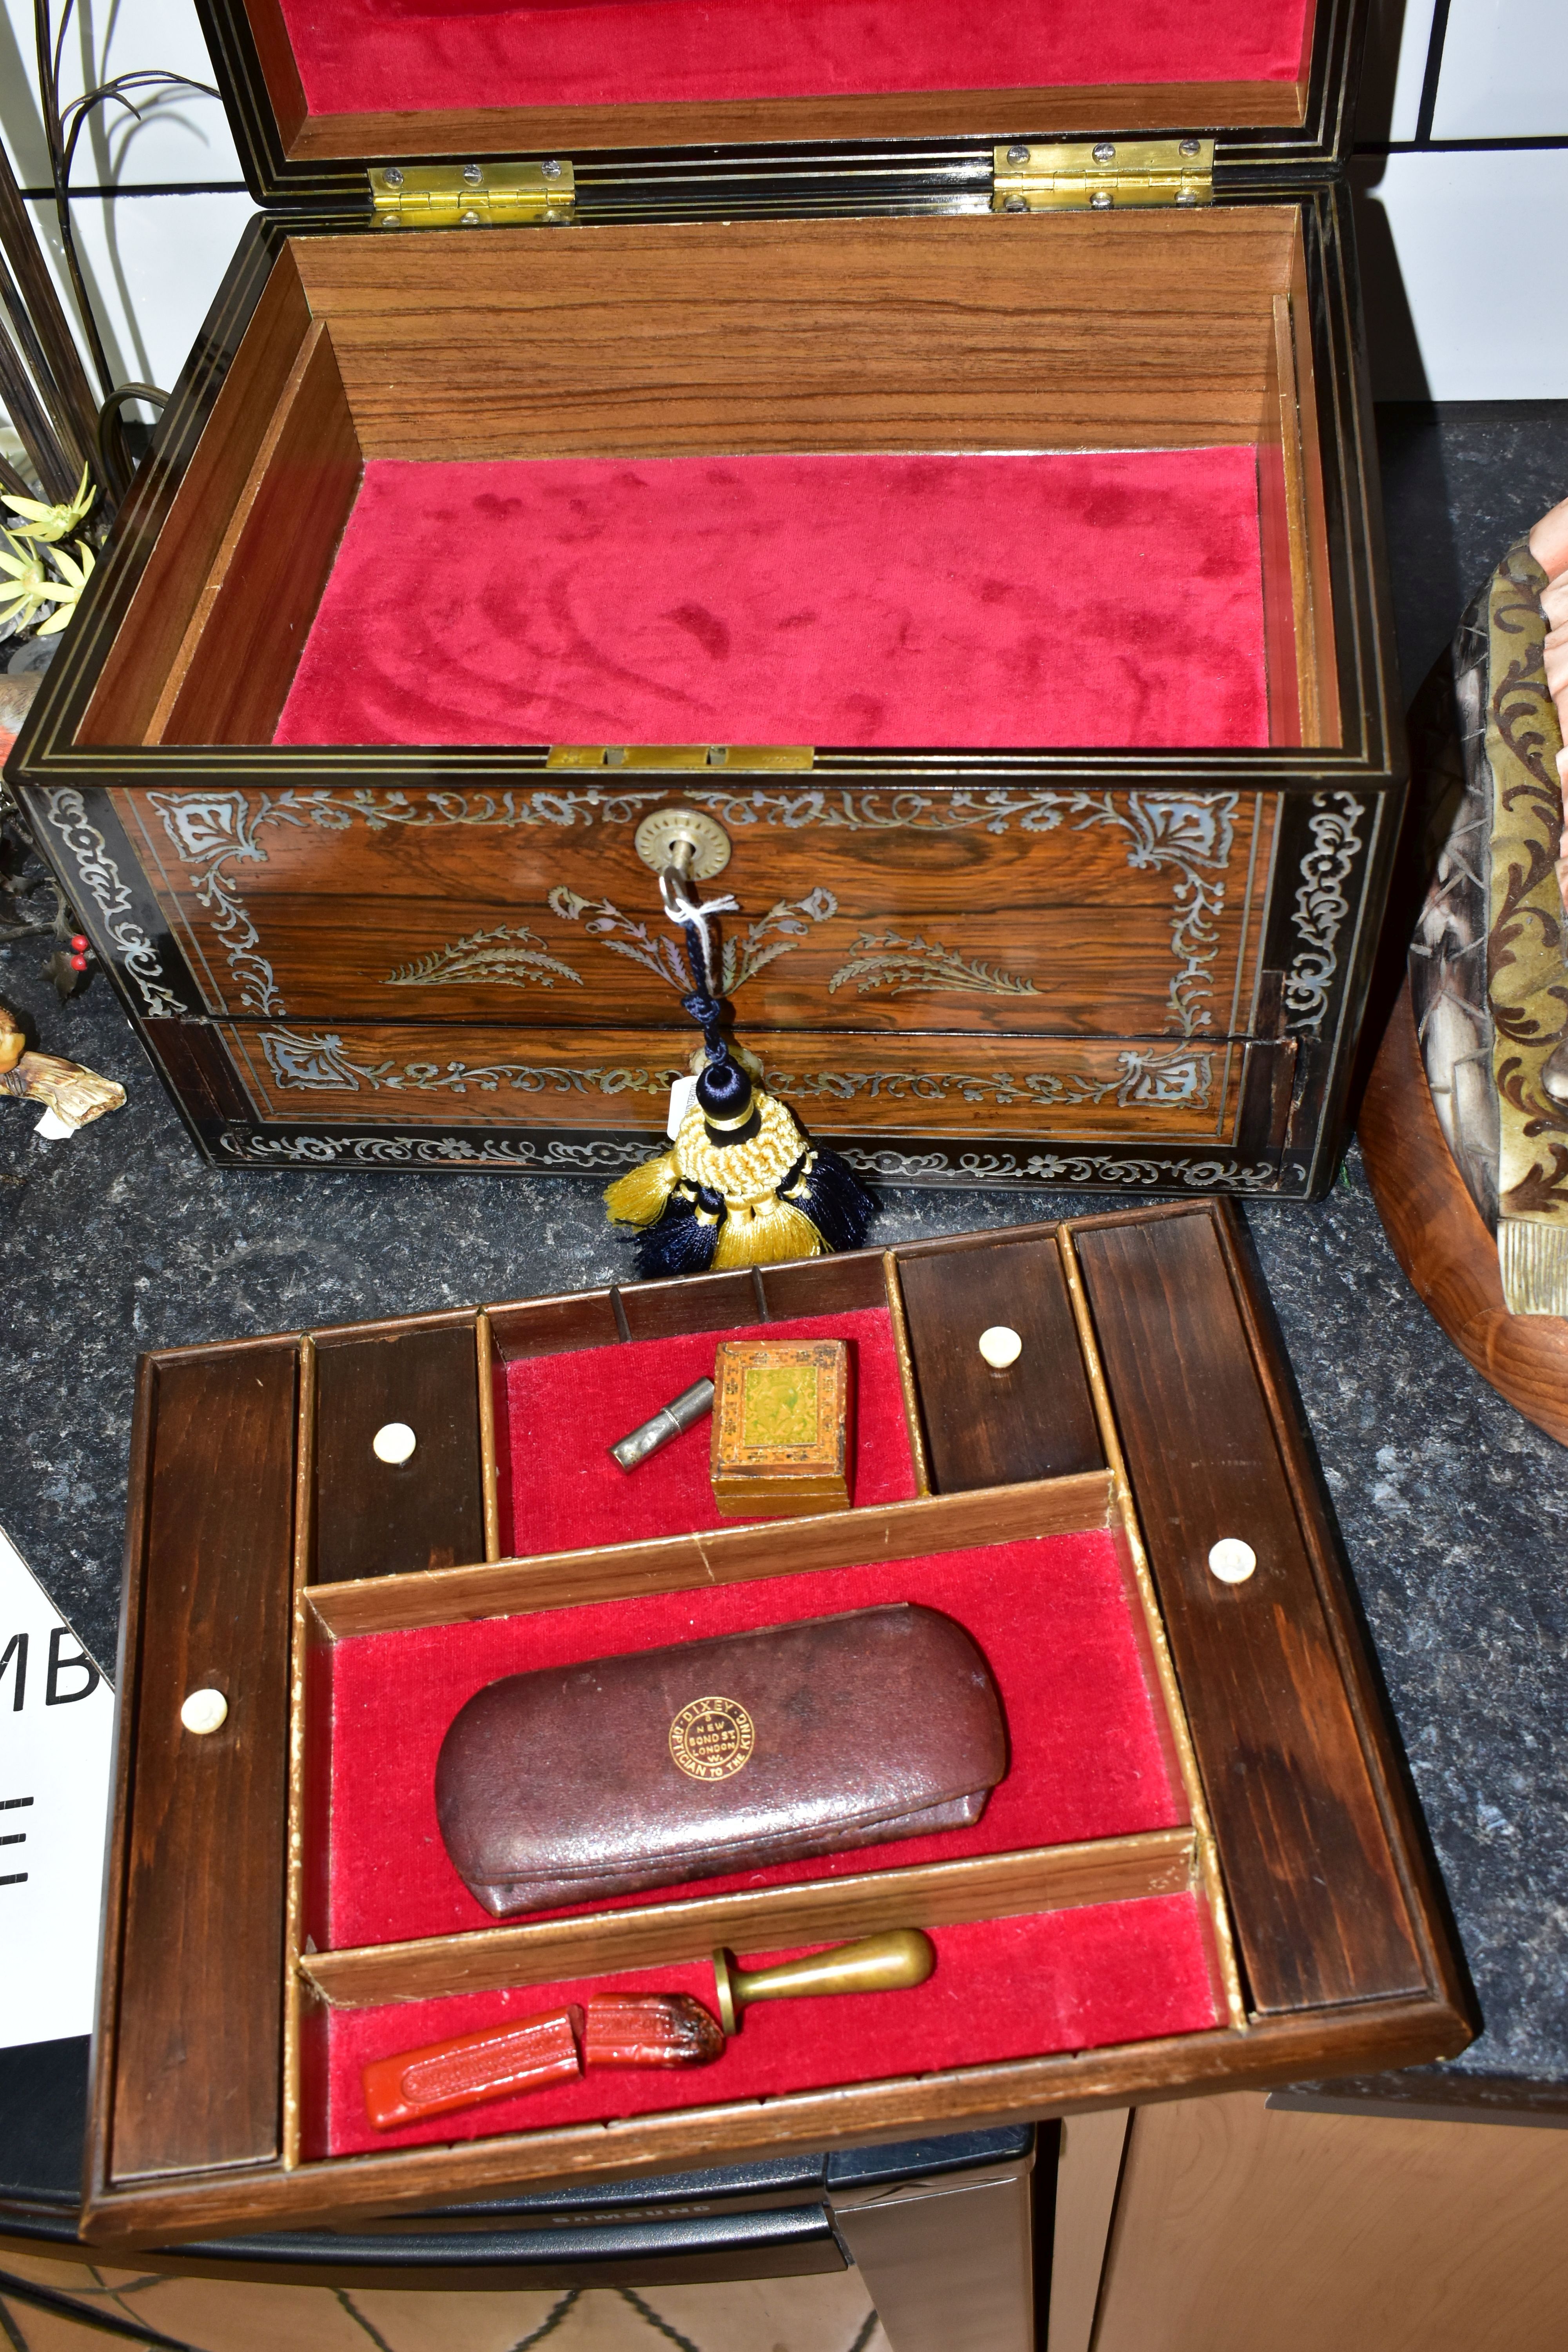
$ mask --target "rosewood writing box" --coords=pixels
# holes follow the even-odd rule
[[[635,837],[644,818],[678,805],[707,820],[701,870],[735,897],[721,981],[775,1090],[873,1180],[1317,1192],[1329,1180],[1403,784],[1344,161],[1361,0],[1190,0],[1178,11],[1060,0],[979,12],[966,0],[623,0],[595,8],[210,0],[203,17],[260,215],[247,233],[10,768],[38,835],[202,1148],[218,1165],[618,1171],[661,1135],[668,1087],[691,1053],[683,973]]]
[[[142,1360],[133,1452],[116,1780],[86,2187],[86,2234],[126,2242],[429,2205],[506,2183],[670,2168],[767,2148],[903,2137],[994,2119],[1411,2063],[1454,2053],[1470,2037],[1461,1984],[1337,1551],[1230,1210],[1207,1201],[700,1278],[155,1354]],[[1006,1722],[1008,1769],[975,1823],[918,1838],[495,1923],[467,1890],[441,1846],[432,1787],[442,1737],[468,1696],[500,1675],[903,1601],[949,1614],[984,1653]],[[899,1926],[925,1928],[938,1953],[929,1983],[896,1993],[784,2001],[754,2011],[712,2067],[594,2077],[386,2132],[366,2117],[362,2069],[405,2051],[609,1991],[686,1991],[712,2005],[711,1949],[770,1956]],[[857,1363],[852,1508],[790,1521],[721,1524],[709,1486],[707,1432],[690,1431],[627,1479],[604,1453],[604,1433],[711,1363],[718,1340],[758,1333],[845,1339]],[[1011,1370],[991,1371],[975,1341],[1005,1315],[1025,1343]],[[180,1720],[194,1688],[224,1696],[222,1728],[198,1736]],[[1208,1565],[1222,1538],[1251,1548],[1252,1575],[1226,1582]],[[391,1420],[416,1433],[406,1463],[379,1461],[372,1439]]]

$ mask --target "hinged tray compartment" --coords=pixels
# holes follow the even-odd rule
[[[1230,1214],[1198,1202],[770,1269],[158,1355],[143,1360],[135,1444],[117,1771],[87,2192],[89,2237],[148,2240],[440,2202],[508,2182],[655,2169],[763,2148],[912,2136],[979,2121],[1432,2059],[1468,2038],[1464,1996],[1336,1551]],[[488,1923],[439,1853],[427,1770],[452,1708],[496,1673],[893,1600],[940,1607],[966,1627],[992,1664],[1008,1722],[1012,1768],[974,1827],[934,1838],[499,1924]],[[702,1990],[712,1948],[767,1953],[909,1925],[931,1934],[939,1969],[921,1990],[760,2011],[705,2077],[607,2078],[384,2137],[369,2127],[356,2087],[364,2063],[598,1989]],[[853,1508],[810,1520],[721,1527],[705,1490],[707,1432],[690,1433],[627,1484],[597,1454],[627,1394],[672,1384],[726,1334],[827,1327],[849,1338],[860,1402]],[[222,1689],[229,1714],[216,1736],[183,1730],[179,1706],[193,1684]],[[992,1372],[973,1342],[1005,1315],[1025,1342],[1013,1371]],[[1252,1546],[1254,1576],[1226,1584],[1206,1564],[1222,1535]],[[411,1462],[379,1462],[370,1438],[394,1417],[417,1432]],[[558,1433],[542,1471],[541,1415]]]

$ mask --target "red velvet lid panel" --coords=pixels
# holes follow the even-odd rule
[[[1312,0],[1021,0],[1010,8],[981,8],[972,0],[280,0],[289,37],[311,114],[450,109],[689,103],[916,91],[1027,89],[1079,86],[1292,81],[1301,73],[1312,22]]]
[[[1257,451],[1247,446],[1058,453],[749,455],[710,458],[369,462],[275,735],[284,744],[749,743],[879,748],[1263,747],[1268,740]]]
[[[620,1470],[606,1449],[697,1381],[712,1375],[719,1340],[844,1339],[850,1353],[850,1432],[847,1454],[852,1505],[863,1507],[912,1499],[916,1486],[903,1396],[889,1312],[871,1308],[512,1360],[498,1383],[497,1444],[510,1473],[503,1484],[502,1546],[512,1556],[527,1557],[740,1524],[718,1513],[710,1479],[711,1419],[705,1419],[630,1474]]]
[[[474,1691],[504,1675],[899,1601],[917,1602],[947,1613],[968,1631],[985,1655],[1001,1697],[1009,1743],[1009,1769],[973,1827],[583,1906],[600,1911],[702,1893],[718,1893],[1181,1826],[1189,1814],[1169,1767],[1160,1697],[1146,1681],[1132,1598],[1110,1537],[1099,1530],[484,1621],[343,1638],[331,1648],[330,1820],[311,1822],[311,1843],[326,1838],[329,1914],[307,1921],[319,1948],[338,1948],[482,1929],[495,1925],[460,1881],[440,1839],[433,1798],[437,1758],[447,1727]]]
[[[305,2113],[304,2152],[309,2157],[449,2141],[700,2105],[1200,2032],[1224,2022],[1200,1903],[1184,1894],[933,1929],[937,1969],[922,1987],[883,1994],[809,1998],[747,2011],[742,2030],[712,2065],[687,2070],[606,2071],[384,2134],[368,2125],[359,2075],[368,2062],[612,1990],[689,1992],[713,2009],[713,1972],[708,1963],[326,2014],[325,2113]],[[785,1954],[745,1955],[750,1966]]]

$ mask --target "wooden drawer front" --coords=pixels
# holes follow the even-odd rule
[[[1103,1467],[1105,1458],[1056,1239],[1037,1235],[969,1248],[900,1251],[898,1274],[917,1375],[934,1486],[942,1493],[1084,1473]],[[979,1333],[996,1324],[1014,1328],[1024,1344],[1017,1365],[997,1371],[979,1355]]]
[[[686,801],[712,812],[731,836],[733,857],[713,887],[741,900],[725,930],[725,985],[743,1029],[895,1031],[915,1026],[980,1033],[1175,1038],[1250,1032],[1279,796],[1066,788],[716,789],[682,778],[620,793],[563,781],[498,791],[177,789],[116,793],[121,817],[214,1011],[289,1022],[498,1020],[559,1030],[619,1019],[663,1025],[689,984],[632,835],[648,810]]]
[[[768,1082],[816,1137],[875,1134],[1237,1140],[1243,1102],[1261,1102],[1268,1057],[1293,1058],[1294,1047],[1207,1040],[981,1038],[911,1033],[890,1038],[804,1031],[784,1036],[742,1033],[763,1059]],[[258,1117],[509,1128],[542,1126],[663,1135],[671,1080],[689,1067],[696,1034],[685,1021],[662,1032],[619,1028],[561,1036],[535,1030],[476,1024],[322,1027],[250,1022],[216,1024]]]
[[[136,1468],[145,1509],[143,1552],[128,1571],[138,1639],[128,1638],[120,1740],[133,1763],[122,1867],[122,1929],[115,2005],[103,2012],[98,2065],[113,2067],[113,2126],[108,2167],[117,2180],[260,2162],[279,2153],[290,1588],[294,1518],[296,1354],[293,1345],[270,1342],[159,1362],[153,1387],[155,1420]],[[206,1686],[224,1693],[228,1716],[218,1732],[199,1738],[182,1727],[181,1706],[190,1692]]]
[[[476,1339],[473,1319],[465,1316],[448,1325],[319,1340],[315,1351],[314,1573],[316,1580],[335,1581],[444,1567],[480,1559],[485,1547]],[[372,1443],[383,1424],[401,1422],[414,1430],[417,1446],[409,1461],[393,1465],[376,1457]]]
[[[1390,1790],[1346,1685],[1352,1637],[1338,1570],[1300,1447],[1288,1465],[1289,1426],[1269,1413],[1272,1367],[1258,1364],[1215,1218],[1203,1212],[1078,1228],[1075,1243],[1229,1885],[1254,2010],[1268,2014],[1415,1991],[1426,1974],[1389,1827]],[[1252,1578],[1223,1584],[1206,1564],[1216,1540],[1241,1537],[1258,1555]]]

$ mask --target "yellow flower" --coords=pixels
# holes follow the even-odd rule
[[[0,587],[0,622],[13,620],[24,627],[43,606],[47,578],[41,553],[35,549],[25,549],[9,532],[0,529],[0,538],[5,540],[5,549],[0,551],[0,572],[9,576]]]
[[[6,544],[0,551],[0,622],[12,621],[24,627],[50,602],[59,607],[36,632],[39,635],[60,633],[68,624],[95,564],[91,551],[79,540],[76,544],[77,562],[60,547],[49,551],[60,575],[53,578],[46,569],[44,554],[38,547],[25,548],[20,540],[0,527],[0,538]]]
[[[63,576],[63,583],[51,582],[45,584],[43,594],[57,602],[58,608],[36,632],[38,636],[60,633],[68,625],[94,567],[93,552],[82,541],[77,541],[76,552],[80,560],[79,564],[59,546],[52,550],[53,558]]]
[[[21,497],[5,494],[4,501],[22,520],[11,526],[19,535],[40,544],[55,544],[79,525],[96,500],[97,489],[89,485],[88,469],[86,466],[75,497],[67,504],[50,506]]]

